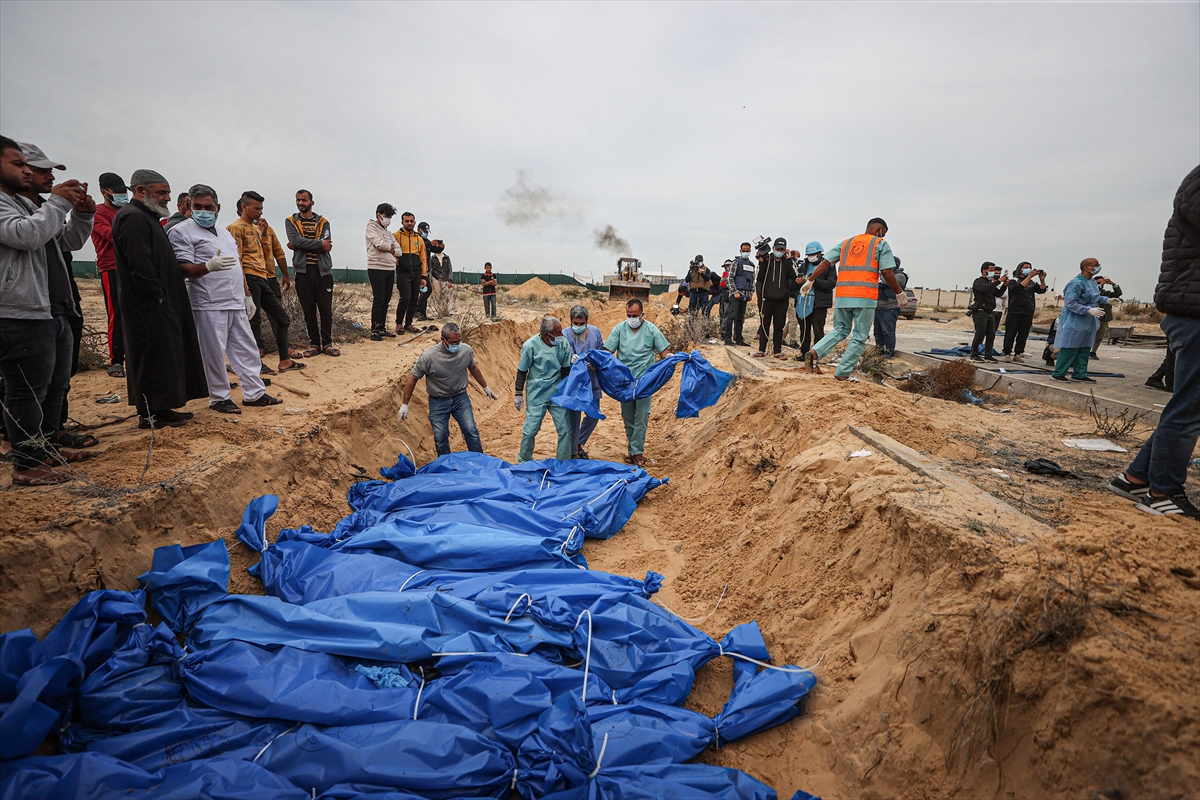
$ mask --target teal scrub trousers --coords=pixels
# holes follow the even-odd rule
[[[572,432],[568,410],[551,403],[537,406],[527,406],[525,421],[523,425],[518,461],[523,462],[531,460],[533,455],[536,435],[540,430],[545,414],[549,412],[557,434],[556,458],[560,460],[570,460],[573,455],[571,444]]]
[[[1052,374],[1056,377],[1064,377],[1068,371],[1073,370],[1073,378],[1082,379],[1087,377],[1088,364],[1090,352],[1090,347],[1078,347],[1076,348],[1061,348],[1058,353],[1054,370]]]
[[[621,402],[621,412],[628,443],[628,454],[633,455],[644,455],[644,447],[649,418],[651,410],[652,396],[630,402]]]
[[[868,338],[872,330],[876,309],[872,307],[834,307],[833,330],[812,347],[818,360],[822,358],[839,343],[850,336],[850,341],[835,371],[837,377],[846,377],[850,375],[864,352]]]

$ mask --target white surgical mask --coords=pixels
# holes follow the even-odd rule
[[[389,227],[393,217],[387,216],[383,216],[378,216],[379,224],[385,229]]]
[[[627,322],[630,328],[636,330],[642,325],[643,321],[642,317],[628,317]]]
[[[821,255],[814,254],[807,256],[807,261],[812,264],[817,264],[821,259]]]

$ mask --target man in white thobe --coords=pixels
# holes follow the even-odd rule
[[[186,281],[190,304],[195,321],[210,397],[210,408],[221,413],[240,414],[241,410],[231,397],[231,388],[225,364],[226,360],[241,382],[244,406],[280,405],[281,400],[266,394],[261,374],[261,361],[249,322],[255,310],[239,261],[236,242],[226,229],[215,225],[220,208],[215,190],[199,183],[191,188],[192,216],[171,228],[168,235]]]

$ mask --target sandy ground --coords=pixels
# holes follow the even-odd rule
[[[1200,780],[1200,523],[1146,515],[1101,487],[1131,456],[1068,450],[1060,439],[1090,433],[1090,419],[1024,399],[995,411],[924,398],[866,382],[850,386],[790,369],[740,379],[699,420],[673,418],[677,377],[655,402],[647,444],[648,469],[671,482],[651,493],[619,536],[584,547],[592,567],[640,577],[650,568],[668,576],[659,600],[717,638],[744,621],[758,620],[776,662],[815,665],[819,683],[798,720],[701,757],[746,770],[788,797],[799,787],[826,797],[1180,797],[1195,797]],[[347,512],[345,489],[410,449],[421,464],[434,456],[423,387],[417,389],[408,421],[396,421],[400,390],[413,360],[436,336],[347,344],[338,359],[318,356],[303,373],[280,376],[272,389],[286,404],[227,418],[194,401],[195,423],[151,436],[122,418],[133,409],[91,402],[124,384],[94,370],[76,376],[71,415],[102,438],[101,457],[87,463],[71,485],[17,490],[0,478],[0,630],[30,626],[43,635],[83,592],[102,587],[133,589],[157,545],[229,540],[235,592],[261,591],[243,570],[257,559],[232,537],[247,501],[269,491],[282,499],[270,530],[306,524],[325,530]],[[501,300],[502,322],[486,325],[474,338],[480,366],[501,399],[491,403],[474,386],[470,392],[487,452],[515,459],[522,420],[510,402],[518,350],[542,312],[564,313],[572,299],[537,286],[540,301],[526,309]],[[882,431],[974,484],[967,489],[949,487],[910,471],[850,434],[851,425]],[[710,714],[719,709],[732,686],[729,665],[720,660],[700,671],[690,704]],[[618,406],[605,397],[602,421],[588,448],[595,458],[620,459],[625,451]],[[1023,460],[1042,456],[1058,461],[1079,479],[1040,478],[1022,471]],[[624,308],[591,302],[592,320],[606,332],[624,316]],[[731,368],[725,348],[700,348],[717,367]],[[553,457],[550,426],[540,435],[535,458]],[[667,304],[654,301],[646,316],[663,324],[670,319]],[[1123,444],[1132,451],[1150,431],[1141,427]],[[1005,516],[991,511],[996,498],[1017,510]],[[93,309],[98,296],[90,281],[83,284]]]

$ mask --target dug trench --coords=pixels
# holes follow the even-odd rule
[[[812,666],[819,680],[797,720],[707,753],[702,760],[743,769],[789,797],[797,787],[827,797],[1187,797],[1199,783],[1198,524],[1142,515],[1100,490],[1101,476],[1063,459],[1086,475],[1083,485],[1029,477],[1016,507],[1003,506],[1017,491],[988,483],[989,465],[1005,463],[981,442],[981,411],[866,383],[849,386],[787,368],[741,378],[697,420],[673,417],[678,376],[656,397],[647,444],[648,470],[671,481],[650,493],[618,536],[584,546],[591,567],[639,577],[649,568],[667,576],[657,600],[718,639],[739,622],[758,621],[775,663]],[[414,396],[409,421],[396,420],[406,370],[433,334],[404,346],[404,340],[349,346],[341,359],[316,358],[306,371],[277,378],[288,406],[247,412],[235,420],[202,410],[189,426],[148,434],[127,421],[98,428],[106,448],[77,481],[59,488],[1,491],[0,629],[30,627],[44,635],[83,592],[101,587],[133,589],[158,545],[227,539],[233,562],[232,592],[261,592],[244,570],[258,558],[233,537],[246,502],[268,491],[281,497],[270,531],[307,524],[326,530],[347,513],[346,489],[409,450],[422,465],[434,456],[422,387]],[[521,342],[534,331],[534,313],[485,326],[473,341],[481,367],[501,397],[494,403],[470,389],[486,451],[514,459],[523,418],[511,405],[511,384]],[[1068,414],[1028,403],[1016,414],[987,416],[992,441],[1035,447],[1084,423]],[[720,708],[733,684],[730,664],[719,658],[700,671],[688,705],[712,715]],[[101,372],[77,378],[72,415],[92,425],[122,414],[88,401],[112,386]],[[620,460],[625,448],[618,406],[605,397],[601,424],[588,447],[593,457]],[[916,451],[936,469],[914,472],[851,431],[874,430]],[[625,312],[593,303],[593,321],[607,331]],[[534,457],[553,457],[553,433],[548,421]],[[719,368],[732,368],[724,348],[701,348]],[[937,468],[969,477],[971,482],[938,480]],[[666,308],[653,307],[649,316],[666,322]],[[1066,503],[1038,503],[1056,492]],[[1031,418],[1045,428],[1033,437]]]

